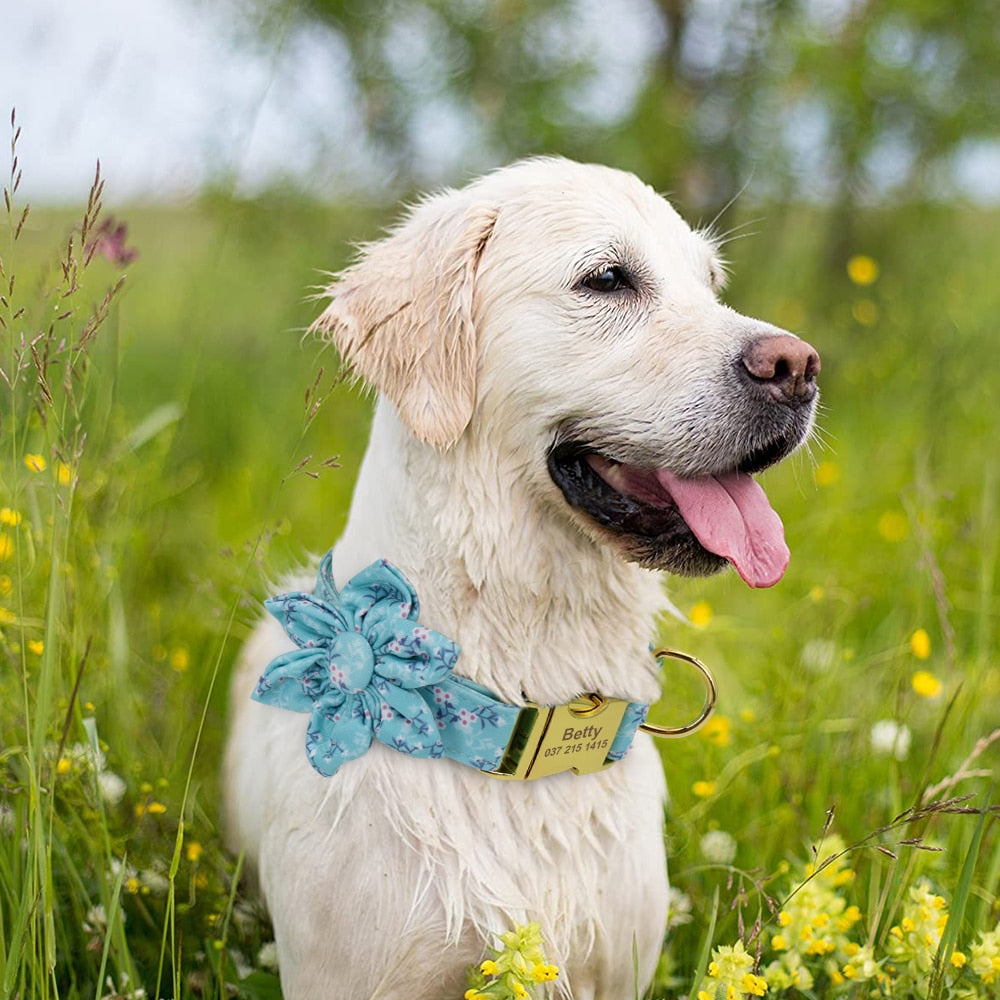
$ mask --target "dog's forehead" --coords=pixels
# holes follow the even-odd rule
[[[590,259],[604,251],[629,251],[647,258],[659,258],[671,266],[686,265],[699,275],[706,272],[716,254],[714,243],[688,225],[670,202],[634,175],[614,168],[560,160],[525,161],[483,178],[480,191],[494,203],[498,211],[496,233],[501,239],[513,238],[540,251],[547,249],[564,258]]]

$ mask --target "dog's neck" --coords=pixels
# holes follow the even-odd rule
[[[621,561],[585,537],[560,511],[542,514],[520,471],[471,433],[446,452],[417,442],[400,423],[392,407],[380,402],[373,423],[370,444],[359,474],[347,527],[333,554],[333,570],[339,586],[375,559],[384,558],[398,566],[413,583],[421,603],[420,622],[455,639],[463,647],[456,672],[485,685],[507,701],[566,702],[587,690],[635,701],[654,701],[660,692],[656,666],[647,649],[664,602],[657,576]]]

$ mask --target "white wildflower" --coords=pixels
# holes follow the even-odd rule
[[[870,734],[870,741],[873,752],[881,756],[891,756],[900,761],[905,760],[909,753],[912,737],[910,729],[904,724],[891,719],[882,719],[873,725]]]
[[[691,897],[672,886],[668,890],[668,906],[667,927],[671,928],[691,922],[693,918]]]
[[[118,805],[125,795],[127,788],[125,781],[116,773],[109,771],[100,771],[97,779],[101,795],[105,802],[112,806]]]
[[[257,964],[259,968],[277,970],[278,966],[278,956],[276,943],[272,940],[262,945],[257,956]]]
[[[141,885],[151,893],[155,895],[165,895],[169,888],[169,882],[167,878],[159,868],[146,869],[139,873],[139,880]]]
[[[82,925],[84,931],[91,934],[102,935],[107,931],[107,918],[105,907],[101,904],[97,904],[88,910]]]
[[[831,640],[818,638],[807,641],[801,650],[800,657],[801,664],[812,673],[823,673],[829,670],[834,664],[837,658],[838,649],[836,643]]]
[[[716,830],[704,834],[700,841],[700,849],[702,854],[708,862],[718,864],[730,864],[735,858],[737,850],[736,840],[726,831]]]

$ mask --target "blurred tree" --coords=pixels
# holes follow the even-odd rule
[[[516,0],[241,0],[254,6],[266,35],[277,17],[301,25],[324,25],[343,52],[349,87],[344,99],[357,106],[361,140],[402,187],[454,179],[520,155],[547,151],[599,159],[637,170],[653,184],[677,191],[688,204],[710,210],[744,186],[767,198],[816,198],[845,208],[857,201],[953,194],[956,162],[984,150],[1000,159],[1000,18],[991,0],[763,0]]]

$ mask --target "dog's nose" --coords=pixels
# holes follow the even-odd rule
[[[815,379],[821,368],[820,359],[816,350],[808,343],[787,333],[766,334],[745,344],[741,359],[743,366],[751,379],[765,387],[778,401],[796,403],[809,402],[816,394]]]

